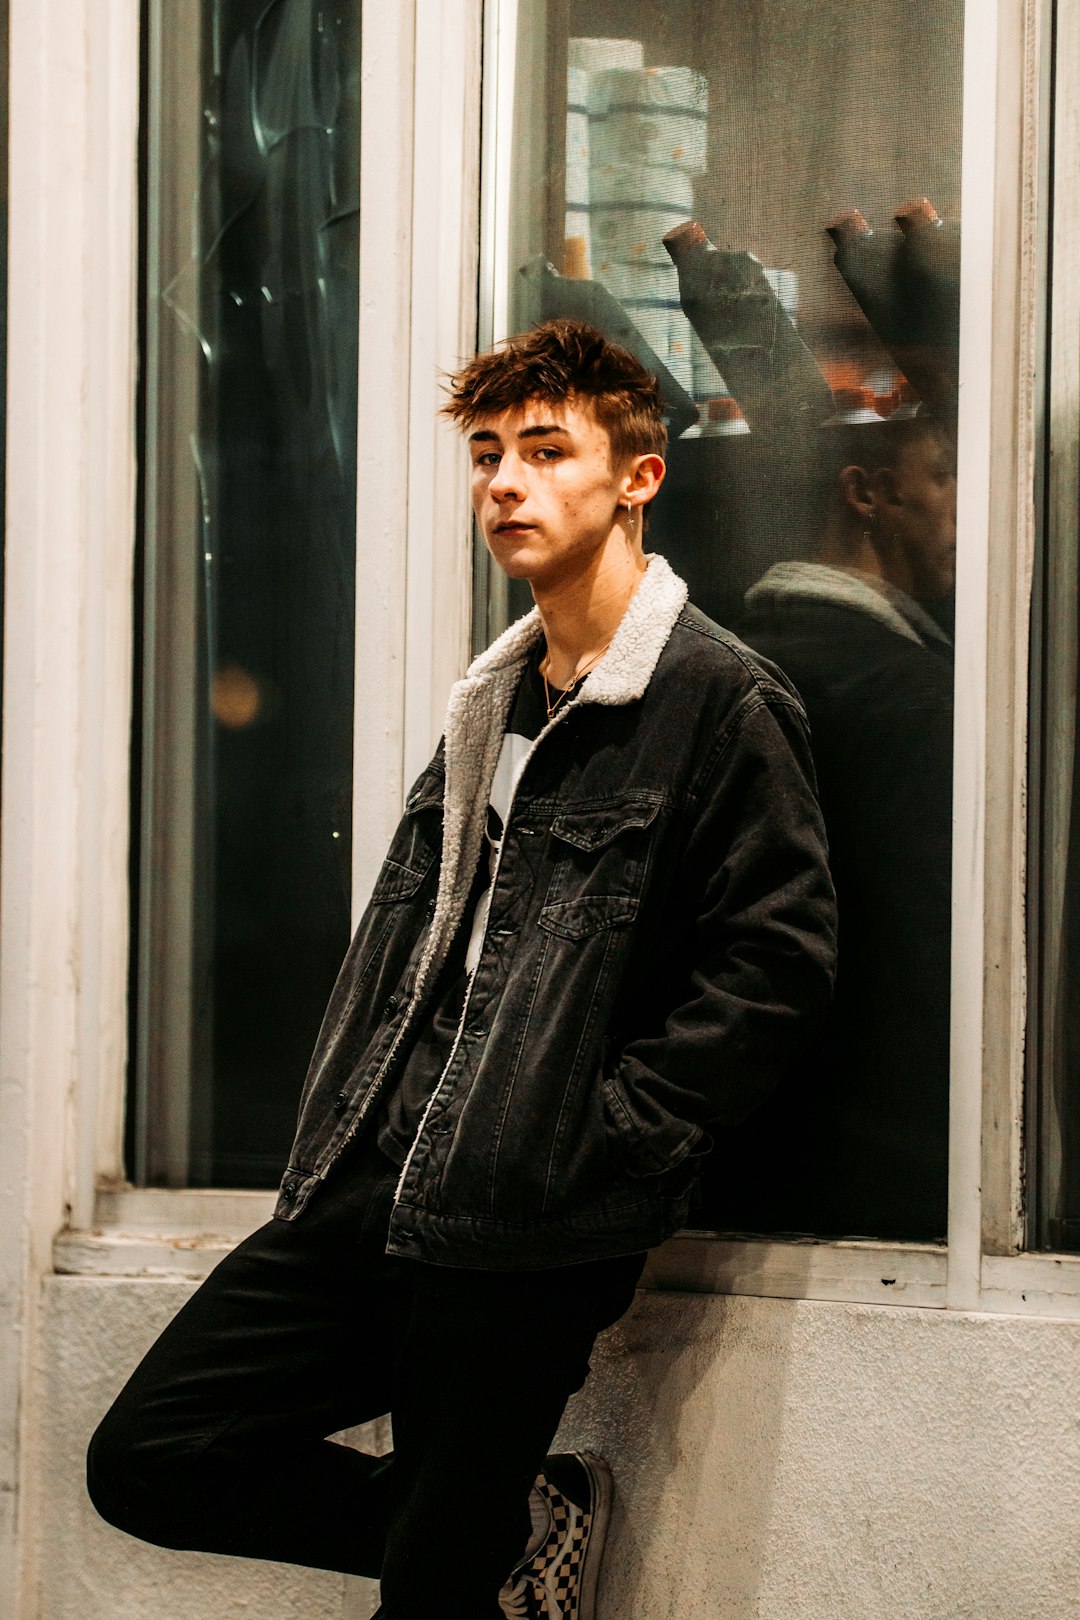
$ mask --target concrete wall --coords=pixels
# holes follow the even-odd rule
[[[567,1437],[593,1446],[613,1461],[620,1487],[602,1620],[1061,1620],[1080,1611],[1080,1324],[878,1307],[733,1298],[650,1295],[609,1337],[565,1427]]]
[[[642,1294],[628,1317],[597,1348],[592,1379],[569,1410],[559,1443],[590,1446],[607,1457],[616,1470],[618,1494],[598,1620],[1063,1620],[1080,1613],[1080,1324],[895,1308],[672,1294]],[[187,1283],[51,1277],[44,1286],[45,1475],[40,1620],[324,1620],[364,1620],[375,1604],[368,1584],[299,1570],[147,1549],[98,1522],[82,1492],[82,1452],[88,1435],[139,1354],[191,1290]]]

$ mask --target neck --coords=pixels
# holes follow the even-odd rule
[[[819,556],[820,561],[836,568],[853,571],[894,586],[910,594],[911,582],[904,570],[889,565],[876,548],[868,531],[829,525]]]
[[[547,647],[545,671],[553,686],[569,687],[581,668],[599,655],[613,637],[648,565],[639,545],[632,549],[623,544],[616,548],[607,547],[580,573],[546,587],[533,583],[533,593],[542,621]]]

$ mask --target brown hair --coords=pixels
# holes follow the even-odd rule
[[[654,376],[626,349],[607,340],[600,330],[578,320],[552,319],[523,334],[511,337],[492,351],[478,356],[449,378],[449,399],[441,412],[465,430],[478,420],[540,399],[554,404],[588,402],[598,423],[608,432],[613,466],[618,466],[633,455],[665,453],[667,441],[659,386]]]

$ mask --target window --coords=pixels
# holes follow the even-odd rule
[[[139,758],[130,1168],[140,1184],[272,1186],[287,1152],[299,1088],[330,987],[348,942],[351,838],[359,214],[359,6],[325,0],[151,0],[145,20],[142,390],[141,696],[136,741]]]
[[[127,830],[130,505],[126,450],[131,430],[129,219],[133,210],[134,70],[138,34],[125,12],[100,31],[63,36],[71,54],[41,50],[39,33],[21,33],[23,63],[45,63],[44,79],[17,72],[23,130],[43,128],[62,105],[69,137],[51,152],[44,185],[33,141],[13,142],[14,366],[22,408],[12,420],[8,625],[79,625],[53,645],[47,666],[9,657],[5,672],[9,1040],[22,1043],[29,1011],[35,1044],[23,1100],[48,1135],[72,1104],[70,1032],[78,1032],[73,1233],[56,1248],[59,1269],[130,1273],[133,1231],[155,1243],[134,1265],[199,1271],[214,1250],[157,1244],[154,1233],[248,1231],[260,1195],[174,1194],[159,1183],[234,1179],[230,1166],[207,1165],[191,1115],[215,1095],[191,1060],[190,1025],[206,1021],[189,988],[212,918],[183,871],[186,784],[211,783],[191,744],[193,675],[182,655],[192,617],[168,571],[182,574],[183,503],[159,488],[190,467],[190,436],[169,425],[199,364],[180,365],[182,318],[154,304],[181,264],[194,271],[191,112],[212,103],[213,37],[200,0],[149,10],[142,33],[146,58],[142,360],[142,705],[136,692],[144,788],[131,805],[139,902],[130,941],[140,998],[126,1162],[154,1191],[118,1189],[127,928],[120,852]],[[964,49],[964,403],[961,411],[955,781],[953,1048],[949,1248],[783,1241],[785,1231],[815,1231],[807,1205],[774,1240],[741,1242],[754,1211],[726,1211],[717,1187],[700,1225],[651,1259],[656,1286],[1068,1317],[1080,1315],[1080,1261],[1066,1253],[1022,1253],[1020,1164],[1024,1138],[1030,1247],[1065,1241],[1036,1211],[1042,1149],[1038,1105],[1053,1098],[1040,992],[1037,906],[1050,944],[1049,812],[1032,817],[1031,907],[1023,913],[1025,797],[1044,773],[1025,775],[1028,572],[1033,553],[1030,465],[1042,385],[1038,311],[1045,302],[1039,251],[1051,19],[1056,14],[1057,231],[1053,329],[1056,454],[1077,437],[1068,379],[1067,257],[1076,93],[1076,6],[968,7]],[[723,7],[600,10],[583,21],[568,9],[492,0],[484,6],[484,164],[480,166],[480,9],[438,8],[438,24],[415,33],[407,9],[369,39],[363,118],[383,143],[364,175],[361,419],[364,592],[390,609],[367,620],[356,650],[365,701],[356,704],[355,906],[378,867],[407,782],[431,749],[450,681],[466,663],[468,589],[462,576],[467,485],[457,439],[434,428],[439,375],[474,348],[477,307],[482,342],[512,326],[509,301],[530,191],[566,159],[547,108],[549,42],[602,36],[645,41],[646,26],[670,30],[670,16],[733,19]],[[924,92],[892,144],[914,155],[928,128],[954,171],[960,130],[940,112],[958,99],[959,10],[926,23],[927,51],[902,51],[904,24],[878,5],[860,10],[867,67],[940,78],[931,119]],[[291,1065],[265,1070],[280,1102],[275,1143],[253,1109],[246,1142],[266,1151],[253,1180],[273,1181],[290,1131],[308,1034]],[[31,338],[44,291],[49,306],[80,312],[80,336],[41,368]],[[473,636],[482,643],[519,607],[477,571]],[[42,481],[33,469],[52,466],[62,430],[79,434],[81,476]],[[906,173],[861,209],[885,233],[893,206],[926,182]],[[682,506],[698,530],[714,532],[720,476]],[[1050,599],[1068,622],[1066,526],[1058,530]],[[695,559],[687,528],[681,565],[707,604],[706,554]],[[667,495],[677,492],[677,456],[702,455],[704,432],[677,437]],[[408,446],[408,487],[381,477],[381,464]],[[60,158],[77,147],[89,153],[91,183]],[[689,64],[722,51],[710,44],[664,58]],[[474,222],[479,175],[483,218],[479,286]],[[1031,1058],[1027,1113],[1019,1106],[1024,1049]],[[348,927],[342,905],[339,942],[326,952],[328,982]],[[233,12],[239,33],[255,28],[255,7]],[[959,205],[925,189],[948,224]],[[702,210],[702,223],[721,245],[737,247]],[[1034,954],[1025,983],[1024,930],[1030,921]],[[680,38],[708,42],[719,34],[684,26]],[[752,105],[748,70],[732,104]],[[1051,660],[1036,648],[1034,688]],[[830,14],[815,5],[806,36]],[[309,1003],[313,1034],[324,990]],[[806,234],[818,241],[824,204]],[[265,13],[276,29],[287,6]],[[779,27],[781,7],[760,8]]]
[[[587,318],[635,350],[660,377],[669,416],[669,475],[652,512],[649,542],[688,580],[692,601],[786,670],[807,702],[841,906],[841,959],[836,1010],[826,1034],[768,1105],[712,1154],[703,1221],[719,1230],[938,1240],[946,1235],[953,687],[952,606],[955,561],[962,3],[768,4],[732,0],[618,1],[517,6],[496,137],[487,141],[489,339],[558,313]],[[478,641],[531,605],[519,585],[500,580],[480,559]]]

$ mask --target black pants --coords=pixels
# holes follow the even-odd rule
[[[627,1309],[643,1264],[642,1255],[528,1273],[457,1270],[396,1260],[383,1252],[396,1173],[374,1150],[364,1148],[296,1223],[271,1220],[224,1260],[173,1320],[132,1376],[90,1443],[87,1486],[98,1512],[118,1527],[158,1545],[277,1560],[379,1578],[385,1620],[500,1620],[497,1594],[529,1535],[528,1496],[569,1396],[585,1382],[595,1335]],[[328,1434],[390,1412],[394,1454],[377,1459],[326,1439]]]

